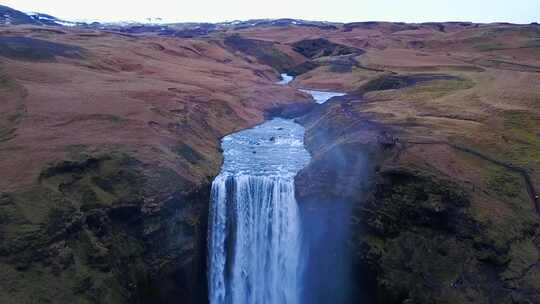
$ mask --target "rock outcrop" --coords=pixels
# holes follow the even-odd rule
[[[74,303],[173,303],[179,300],[196,303],[206,300],[205,279],[205,264],[207,207],[209,186],[195,187],[170,170],[163,168],[152,170],[145,169],[142,163],[126,155],[109,154],[104,156],[84,158],[78,161],[65,161],[47,168],[40,174],[39,183],[30,191],[2,194],[1,201],[2,218],[0,259],[6,280],[2,285],[2,301],[12,303],[28,303],[33,299],[39,301],[58,301]]]

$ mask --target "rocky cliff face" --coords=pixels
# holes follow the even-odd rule
[[[2,301],[16,303],[58,301],[76,303],[145,303],[149,302],[172,303],[180,300],[188,302],[204,302],[206,296],[205,287],[205,245],[208,186],[195,187],[190,185],[173,171],[162,168],[155,170],[144,170],[142,163],[126,155],[109,154],[104,156],[83,158],[78,161],[66,161],[50,166],[41,173],[38,184],[30,191],[3,194],[1,198],[3,214],[1,259],[3,272],[6,278],[3,284]]]
[[[313,155],[313,161],[297,178],[297,190],[300,203],[308,204],[309,208],[325,208],[309,202],[340,205],[345,200],[352,210],[338,225],[350,223],[348,243],[354,269],[355,285],[351,293],[357,298],[367,302],[384,303],[538,303],[537,264],[539,255],[538,230],[540,224],[533,198],[529,195],[526,181],[523,176],[476,154],[440,144],[430,147],[401,142],[397,136],[402,132],[400,127],[375,123],[371,117],[361,111],[365,104],[343,101],[335,101],[321,106],[299,120],[307,127],[306,142]],[[448,167],[445,162],[424,163],[420,160],[435,152],[444,154],[455,165]],[[475,167],[488,168],[491,173],[470,181],[477,174]],[[458,170],[461,175],[458,179],[452,170]]]
[[[368,197],[357,202],[353,225],[357,232],[352,242],[359,269],[370,276],[367,286],[376,291],[376,298],[378,303],[535,303],[539,301],[537,280],[538,238],[539,219],[532,200],[528,195],[525,182],[521,176],[505,173],[499,168],[493,168],[506,182],[514,185],[511,194],[494,185],[470,184],[452,178],[445,172],[435,166],[420,167],[399,159],[383,165],[377,173],[377,178]],[[484,166],[497,166],[485,162]]]

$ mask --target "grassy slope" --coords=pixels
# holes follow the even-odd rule
[[[537,273],[538,249],[536,228],[539,222],[534,199],[528,194],[524,177],[499,164],[504,163],[522,168],[530,175],[534,187],[540,190],[540,159],[538,142],[539,134],[535,123],[538,119],[540,92],[537,88],[540,81],[540,74],[531,72],[529,68],[517,69],[518,64],[514,64],[509,68],[484,64],[476,65],[476,69],[452,65],[441,58],[440,62],[426,62],[424,69],[462,77],[465,81],[433,81],[398,90],[375,92],[366,95],[361,111],[371,113],[378,121],[397,126],[400,131],[399,138],[406,148],[392,166],[408,168],[420,168],[421,172],[431,172],[440,178],[460,181],[460,188],[468,189],[471,205],[463,211],[483,228],[479,231],[474,230],[464,235],[484,239],[478,242],[494,248],[495,256],[485,263],[497,269],[498,279],[507,288],[523,287],[515,295],[499,294],[503,301],[522,298],[521,291],[538,289]],[[445,267],[437,268],[433,261],[446,261],[428,253],[434,249],[445,252],[444,245],[428,244],[439,237],[440,232],[419,232],[413,228],[413,235],[407,235],[405,231],[397,238],[396,242],[410,242],[419,237],[425,238],[415,245],[427,250],[417,250],[414,257],[427,268],[414,271],[421,277],[430,276],[441,276],[435,281],[458,287],[456,291],[435,287],[433,294],[420,292],[417,286],[405,286],[403,290],[414,290],[408,296],[418,301],[429,301],[430,296],[454,303],[459,303],[474,300],[477,304],[486,301],[488,289],[471,287],[478,281],[483,287],[495,283],[486,275],[473,279],[483,266],[475,261],[486,261],[482,251],[470,250],[479,244],[465,244],[460,240],[449,248],[463,246],[460,252],[441,254],[452,258],[461,257]],[[367,66],[402,73],[421,72],[422,59],[414,58],[431,52],[441,54],[446,48],[436,48],[418,51],[415,55],[389,58],[379,54],[369,55],[360,61]],[[487,57],[520,62],[520,56],[500,55],[496,53],[485,54],[483,47],[481,52],[456,50],[460,55],[446,55],[453,60],[460,61],[464,58]],[[404,274],[392,269],[393,265],[411,258],[406,256],[388,261],[389,267],[383,276],[393,281]],[[514,41],[523,37],[517,36],[507,43],[499,41],[499,46],[504,45],[511,48]],[[393,202],[403,202],[402,194],[394,193]],[[398,246],[402,252],[409,247],[390,243],[383,246]],[[451,145],[443,148],[437,142],[447,142]],[[528,31],[517,31],[518,35],[528,35]],[[410,279],[414,282],[428,282],[423,279]],[[536,296],[524,297],[534,301],[538,300]],[[466,148],[457,150],[454,145]],[[470,50],[478,49],[475,44]]]
[[[321,37],[364,49],[367,53],[357,57],[358,64],[349,72],[334,72],[329,63],[299,76],[293,85],[355,92],[344,104],[324,107],[319,118],[308,120],[308,144],[314,145],[311,138],[330,141],[332,149],[317,148],[320,144],[315,142],[315,160],[328,158],[336,149],[346,151],[353,145],[372,144],[393,145],[397,153],[380,167],[373,198],[357,211],[356,229],[360,229],[354,242],[361,261],[366,262],[377,277],[378,300],[384,303],[399,303],[407,299],[421,303],[429,303],[434,299],[442,303],[485,303],[494,300],[504,304],[526,299],[536,303],[540,282],[538,228],[540,224],[539,214],[523,173],[528,175],[535,190],[540,191],[540,154],[538,122],[540,111],[540,75],[537,71],[540,61],[540,50],[536,44],[540,35],[538,26],[483,25],[479,26],[446,25],[444,33],[435,27],[419,26],[414,29],[397,30],[383,24],[341,32],[292,29],[287,37],[273,29],[245,30],[243,34],[252,37],[290,43],[308,38]],[[415,77],[427,73],[449,75],[457,78],[422,81],[410,86],[400,84],[396,77]],[[358,128],[362,119],[382,124],[388,134],[365,136]],[[462,197],[464,204],[460,205],[454,197]],[[433,224],[422,220],[437,220]],[[316,180],[316,171],[311,180]]]
[[[293,84],[299,87],[317,87],[352,92],[374,79],[393,73],[402,74],[434,73],[452,75],[463,79],[457,80],[423,82],[408,88],[367,93],[364,97],[362,111],[374,115],[380,122],[406,126],[402,130],[407,139],[416,140],[447,141],[476,149],[496,159],[529,169],[536,187],[540,189],[539,162],[538,131],[536,121],[540,112],[538,101],[540,76],[534,68],[540,65],[540,48],[534,44],[540,38],[540,26],[445,24],[443,33],[438,25],[428,25],[418,26],[381,23],[377,24],[361,24],[351,30],[326,31],[313,29],[290,28],[286,36],[281,29],[270,28],[241,30],[241,35],[292,44],[310,37],[321,37],[351,46],[365,48],[367,53],[357,57],[358,64],[349,72],[332,72],[330,60],[323,61],[321,67],[299,76]],[[498,47],[485,48],[487,43]]]

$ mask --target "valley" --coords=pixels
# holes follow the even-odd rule
[[[61,26],[14,21],[0,26],[0,266],[0,303],[208,303],[207,257],[208,223],[212,182],[221,173],[223,162],[222,138],[276,119],[289,118],[304,129],[303,142],[311,158],[294,178],[294,195],[306,223],[321,223],[309,238],[318,244],[321,258],[311,262],[330,270],[332,245],[351,261],[337,274],[349,277],[349,298],[320,293],[327,303],[349,303],[349,299],[371,303],[540,303],[540,201],[540,25],[488,24],[457,22],[411,24],[383,22],[334,23],[302,22],[292,19],[210,26],[179,24],[158,31],[137,27]],[[323,274],[314,272],[310,287],[327,285]],[[325,242],[326,229],[340,231],[341,238]],[[326,103],[318,102],[313,90],[330,94]],[[295,76],[280,84],[282,74]]]

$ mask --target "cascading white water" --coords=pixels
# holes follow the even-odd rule
[[[330,99],[334,97],[338,97],[348,95],[345,93],[337,92],[325,91],[321,91],[311,90],[301,89],[301,91],[310,94],[314,99],[316,103],[321,104],[325,103],[326,102]]]
[[[294,80],[294,77],[284,73],[280,75],[281,77],[281,81],[278,82],[278,84],[285,85],[289,84],[290,82]]]
[[[294,186],[292,181],[276,177],[244,176],[217,178],[213,185],[213,202],[215,215],[213,225],[223,230],[215,232],[212,238],[212,248],[220,250],[212,252],[212,267],[217,266],[211,273],[211,303],[275,303],[294,304],[298,303],[299,288],[298,283],[298,265],[300,237],[297,206],[294,197]],[[226,263],[231,263],[230,269],[226,269]],[[229,250],[226,246],[233,246]]]
[[[221,174],[213,181],[211,199],[209,253],[209,296],[211,304],[299,304],[299,299],[302,268],[300,262],[300,249],[301,239],[299,214],[294,191],[294,177],[309,161],[310,156],[303,146],[303,127],[289,120],[275,119],[254,128],[233,134],[224,138],[222,144],[225,159]]]

